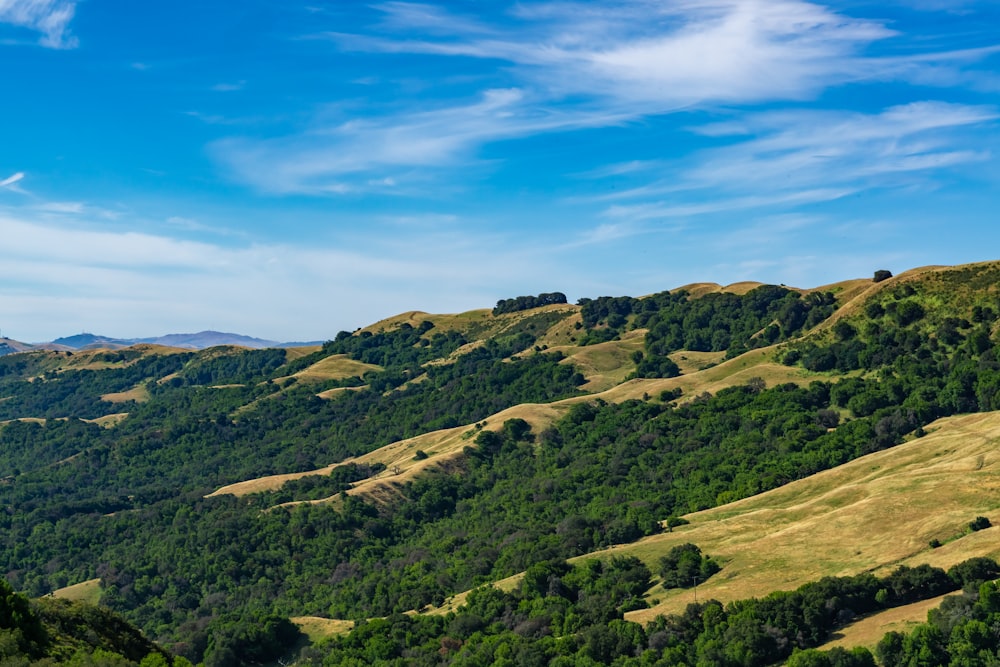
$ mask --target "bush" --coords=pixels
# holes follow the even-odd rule
[[[973,521],[969,523],[969,527],[973,532],[985,529],[991,527],[991,522],[987,517],[981,516],[977,516]]]

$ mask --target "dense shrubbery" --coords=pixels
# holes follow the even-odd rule
[[[591,561],[572,567],[562,561],[544,561],[529,568],[519,589],[508,593],[490,587],[472,592],[463,606],[446,616],[414,617],[398,615],[362,624],[346,637],[333,639],[307,652],[308,664],[339,665],[357,664],[458,665],[497,664],[526,665],[716,665],[720,667],[756,667],[786,660],[800,667],[822,665],[874,667],[873,655],[866,649],[817,651],[813,648],[825,642],[834,630],[862,615],[958,589],[958,584],[942,570],[931,568],[899,569],[883,580],[868,574],[843,578],[828,577],[790,592],[777,592],[760,599],[738,601],[724,606],[715,600],[689,605],[684,614],[657,618],[645,627],[623,620],[623,612],[646,606],[639,597],[650,583],[650,571],[635,558],[613,558],[607,562]],[[947,663],[908,662],[925,645],[914,639],[896,639],[890,635],[878,649],[883,658],[899,645],[890,665]],[[995,634],[978,634],[979,647],[1000,645]],[[908,590],[905,596],[886,595],[905,581]],[[973,570],[984,565],[980,562],[956,567]],[[988,584],[989,596],[998,597],[996,585]],[[937,655],[944,655],[944,647],[931,645]],[[982,580],[971,580],[967,585],[977,587]],[[943,632],[920,635],[941,638]]]
[[[693,544],[687,543],[672,548],[665,556],[661,557],[659,564],[659,572],[664,588],[689,588],[703,582],[721,569],[718,563],[701,552],[700,548]]]
[[[705,351],[725,351],[731,358],[748,350],[786,340],[823,321],[834,311],[836,304],[833,294],[816,292],[805,295],[779,286],[765,285],[742,295],[730,293],[714,293],[693,299],[685,291],[659,293],[640,299],[628,297],[603,297],[581,300],[583,324],[587,331],[583,344],[614,340],[625,328],[648,329],[645,339],[645,354],[638,359],[635,377],[674,377],[680,370],[666,355],[678,350]]]
[[[564,293],[558,292],[551,293],[543,293],[536,296],[520,296],[515,298],[499,300],[491,312],[494,315],[517,312],[549,305],[567,304],[567,299]]]
[[[74,665],[117,665],[129,667],[151,667],[168,665],[169,656],[143,636],[139,630],[108,610],[64,600],[46,599],[31,601],[14,591],[4,580],[0,578],[0,663],[6,667],[27,667],[31,665],[52,665],[68,663]],[[190,667],[190,663],[182,659],[172,661],[175,667]]]

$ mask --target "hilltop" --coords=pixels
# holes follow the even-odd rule
[[[5,537],[0,556],[13,586],[35,596],[78,583],[135,622],[173,652],[214,665],[286,658],[293,649],[286,620],[301,619],[311,634],[355,620],[426,610],[409,620],[414,642],[386,654],[420,653],[419,642],[472,655],[486,635],[451,627],[459,603],[471,604],[494,640],[545,654],[613,661],[587,642],[610,627],[630,634],[630,652],[652,651],[659,613],[682,613],[695,592],[665,587],[659,561],[675,547],[693,542],[723,567],[697,593],[734,603],[829,576],[890,575],[898,564],[952,566],[969,556],[996,556],[988,545],[992,529],[961,537],[962,527],[977,516],[996,520],[989,449],[1000,399],[1000,363],[996,356],[1000,263],[957,267],[926,267],[876,281],[859,279],[811,289],[749,283],[724,286],[706,282],[642,297],[601,297],[559,304],[556,293],[502,300],[496,308],[441,315],[410,311],[309,347],[252,349],[232,344],[200,350],[144,344],[117,349],[35,350],[0,357],[0,500]],[[476,588],[494,581],[510,592],[493,612]],[[557,592],[560,583],[594,600],[588,612]],[[888,505],[912,508],[891,523],[883,516]],[[344,641],[367,643],[362,627]],[[531,601],[549,591],[563,601]],[[882,519],[877,540],[866,529]]]

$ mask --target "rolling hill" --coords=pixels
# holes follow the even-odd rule
[[[915,269],[882,281],[855,280],[808,290],[741,282],[724,288],[708,282],[640,298],[603,297],[521,310],[440,315],[411,311],[300,350],[225,345],[198,350],[152,345],[14,353],[0,359],[0,504],[7,508],[0,557],[12,585],[35,596],[85,582],[100,599],[179,655],[214,666],[291,657],[298,645],[287,619],[302,619],[315,639],[325,626],[344,631],[352,620],[386,618],[298,655],[309,664],[402,659],[495,662],[500,655],[624,664],[643,659],[709,660],[711,639],[687,642],[673,628],[694,600],[716,599],[735,624],[743,601],[833,577],[894,577],[898,566],[952,568],[969,557],[997,557],[992,528],[966,534],[970,520],[1000,518],[992,444],[1000,432],[1000,361],[996,357],[1000,263]],[[717,560],[723,570],[691,590],[662,588],[660,558],[690,542]],[[735,647],[755,636],[775,656],[816,646],[829,629],[782,639],[747,625]],[[734,648],[712,664],[756,664]],[[379,633],[409,637],[379,651],[372,642]],[[903,594],[879,605],[908,606]],[[506,581],[494,594],[477,587]],[[878,635],[870,619],[862,636]]]

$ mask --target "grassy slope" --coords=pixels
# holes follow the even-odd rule
[[[775,348],[761,348],[703,370],[675,378],[630,380],[599,393],[566,399],[548,404],[525,404],[512,407],[485,419],[487,430],[498,430],[507,419],[522,418],[530,424],[535,432],[543,430],[566,413],[574,403],[599,399],[614,402],[658,396],[664,390],[680,387],[686,397],[693,397],[705,391],[714,392],[726,387],[745,383],[750,377],[761,377],[771,386],[778,383],[791,382],[804,385],[821,377],[830,380],[830,375],[820,375],[773,362]],[[464,447],[472,444],[477,431],[469,425],[429,433],[387,445],[350,461],[357,463],[384,463],[388,469],[374,478],[357,483],[350,493],[385,501],[398,496],[395,490],[425,469],[443,465],[461,453]],[[310,471],[269,476],[231,484],[216,490],[212,495],[229,493],[237,496],[278,488],[287,481],[310,475],[329,474],[334,465]],[[622,343],[604,343],[604,351],[596,354],[613,357],[615,348],[608,346]],[[427,459],[416,461],[412,458],[419,449],[429,455]],[[605,372],[622,373],[620,369],[612,369]],[[700,353],[688,353],[697,358]]]
[[[318,382],[326,380],[338,380],[356,376],[361,377],[365,372],[372,371],[377,372],[383,370],[379,366],[354,360],[343,354],[336,354],[325,358],[296,373],[292,376],[301,381],[307,381]],[[281,381],[283,377],[276,380]]]
[[[946,567],[976,555],[1000,556],[993,529],[963,536],[964,526],[977,514],[1000,519],[1000,463],[990,459],[990,442],[1000,436],[1000,413],[949,418],[934,424],[929,436],[750,499],[689,516],[692,525],[595,555],[635,554],[656,570],[656,561],[674,545],[692,540],[724,564],[724,571],[694,591],[649,591],[655,608],[629,613],[630,620],[647,621],[660,613],[681,612],[688,602],[711,597],[725,601],[763,595],[773,590],[790,589],[828,575],[846,575],[866,571],[885,573],[897,565],[926,563]],[[593,395],[542,406],[518,405],[488,419],[488,428],[498,428],[505,419],[521,417],[538,430],[559,418],[572,403],[597,397],[610,402],[656,396],[665,389],[681,388],[687,398],[762,377],[770,385],[785,382],[808,384],[819,376],[775,363],[777,348],[755,350],[727,362],[720,353],[677,352],[673,356],[685,375],[670,379],[621,381],[633,368],[630,352],[642,348],[641,331],[618,341],[587,347],[572,346],[576,313],[549,329],[547,344],[563,352],[584,372]],[[390,445],[361,458],[386,463],[390,468],[380,478],[362,481],[351,491],[384,501],[399,500],[398,486],[428,467],[447,464],[476,433],[466,426]],[[833,291],[843,307],[818,329],[823,330],[838,318],[859,315],[865,302],[876,293],[902,282],[931,280],[951,267],[922,267],[876,285],[864,278],[802,291]],[[841,645],[873,644],[886,631],[922,620],[935,602],[923,602],[865,619],[844,630]],[[486,310],[460,316],[427,316],[413,312],[400,317],[414,325],[425,318],[454,318],[447,322],[457,328],[472,321],[482,328],[490,316]],[[701,284],[684,287],[697,296],[723,290],[744,293],[758,284],[727,285]],[[456,608],[465,600],[466,593],[456,595],[434,614]],[[411,455],[420,448],[432,456],[416,463]],[[495,584],[503,588],[515,586],[520,574]],[[947,543],[934,551],[926,545],[932,537]],[[399,325],[390,319],[371,328]],[[997,262],[974,266],[996,270]]]
[[[946,595],[944,595],[900,607],[891,609],[866,617],[843,628],[834,634],[832,640],[819,648],[826,650],[835,647],[852,648],[858,646],[863,646],[873,649],[887,632],[894,631],[908,633],[918,624],[926,622],[928,611],[939,606]]]
[[[67,600],[84,602],[93,605],[97,605],[101,594],[100,583],[101,580],[96,578],[62,588],[57,590],[52,593],[53,597]]]
[[[646,560],[655,571],[657,559],[675,544],[692,541],[723,563],[724,571],[692,592],[652,590],[649,597],[659,603],[652,609],[632,612],[630,619],[644,622],[659,613],[679,611],[690,601],[712,597],[725,601],[765,594],[773,590],[793,588],[822,576],[887,571],[896,565],[926,562],[945,567],[975,555],[1000,555],[993,529],[955,539],[971,518],[980,514],[1000,520],[1000,464],[992,459],[989,443],[1000,435],[1000,414],[953,417],[935,424],[932,435],[750,499],[689,516],[692,525],[599,554],[630,553]],[[573,346],[579,314],[576,306],[549,306],[551,310],[564,310],[567,316],[546,331],[538,342],[563,352],[584,372],[593,395],[546,405],[519,405],[486,419],[488,429],[498,429],[507,418],[524,418],[537,432],[559,418],[573,403],[598,397],[610,402],[656,396],[665,389],[681,388],[687,398],[762,376],[769,385],[787,381],[805,385],[819,376],[775,363],[776,348],[759,349],[720,364],[720,354],[679,352],[673,356],[685,374],[678,378],[621,382],[632,369],[631,352],[642,348],[641,331],[626,336],[623,340],[586,347]],[[398,501],[402,484],[430,467],[445,466],[473,440],[477,431],[467,426],[431,433],[389,445],[355,460],[386,463],[388,469],[376,478],[359,482],[351,492],[384,502]],[[431,320],[436,326],[429,332],[459,330],[476,341],[501,333],[538,310],[493,317],[487,309],[454,315],[429,315],[415,310],[377,323],[366,329],[376,331]],[[878,284],[858,279],[815,289],[835,292],[843,307],[820,330],[839,318],[860,315],[864,302],[878,291],[906,282],[920,280],[929,298],[935,298],[935,279],[943,290],[954,290],[946,275],[950,267],[923,267]],[[330,466],[315,471],[250,480],[215,491],[238,494],[280,487],[287,479],[330,472]],[[705,283],[685,287],[697,295],[720,291],[747,292],[757,284],[743,283],[724,287]],[[915,609],[884,617],[888,623],[923,615],[925,610]],[[878,617],[873,617],[864,631],[880,637]],[[331,372],[337,362],[325,359],[316,370]],[[926,544],[932,537],[947,543],[933,551]],[[430,455],[423,461],[413,460],[418,449]],[[519,577],[499,582],[510,587]],[[996,270],[997,263],[975,266]],[[461,603],[460,594],[447,607]]]
[[[945,568],[973,556],[1000,556],[1000,527],[963,535],[967,523],[979,514],[1000,521],[1000,458],[993,445],[1000,436],[1000,412],[947,418],[934,423],[926,437],[874,454],[760,495],[687,516],[691,523],[674,531],[608,550],[602,555],[635,554],[654,568],[660,556],[677,544],[692,542],[723,563],[723,571],[694,590],[668,592],[654,587],[649,597],[660,601],[653,608],[629,613],[630,620],[647,621],[658,614],[678,612],[695,599],[715,598],[724,601],[763,596],[771,591],[792,589],[825,576],[844,576],[868,571],[884,574],[899,564],[914,565],[925,563]],[[935,537],[946,544],[931,550],[927,542]]]

